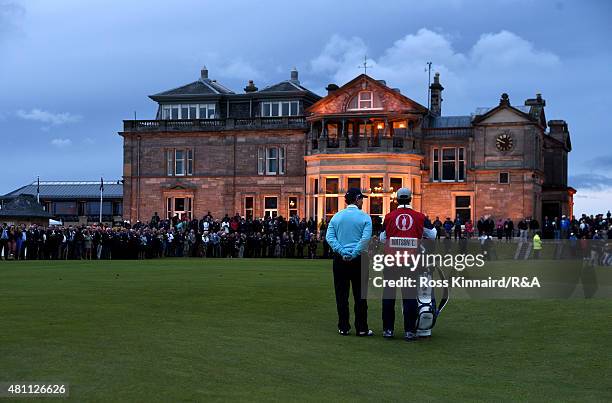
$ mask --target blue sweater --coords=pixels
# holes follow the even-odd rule
[[[334,215],[329,224],[326,235],[326,239],[333,251],[344,256],[358,257],[365,249],[372,235],[372,220],[366,213],[359,209],[354,205],[349,205],[348,207],[340,211]]]

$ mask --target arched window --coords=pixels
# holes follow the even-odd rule
[[[370,91],[364,90],[355,95],[350,101],[348,105],[347,110],[363,110],[382,109],[382,105],[380,101],[374,92]]]

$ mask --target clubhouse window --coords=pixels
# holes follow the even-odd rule
[[[284,175],[286,168],[286,156],[284,147],[260,147],[258,150],[258,175]]]
[[[272,102],[261,102],[261,116],[264,117],[298,116],[299,112],[299,101],[276,101]]]
[[[297,216],[298,214],[298,197],[293,197],[293,196],[288,198],[288,216],[290,217]]]
[[[508,172],[500,172],[499,175],[499,183],[502,184],[509,184],[510,182],[510,176]]]
[[[370,180],[370,193],[382,193],[383,191],[383,178],[381,177],[371,177]]]
[[[326,194],[330,194],[337,195],[339,191],[339,179],[337,178],[326,178],[326,185],[325,192]]]
[[[216,105],[213,103],[208,103],[206,104],[178,104],[162,105],[162,114],[161,118],[165,120],[168,119],[176,120],[181,119],[214,119],[216,116]]]
[[[325,216],[327,221],[331,220],[334,214],[338,212],[338,197],[336,196],[326,196],[325,201],[326,202],[325,209]]]
[[[432,180],[440,182],[461,182],[465,181],[465,151],[464,147],[447,147],[442,149],[434,148],[432,151]]]
[[[276,197],[268,197],[268,196],[264,198],[264,217],[268,217],[273,218],[278,216],[278,198]]]
[[[391,192],[395,192],[402,187],[402,178],[400,177],[394,177],[390,178],[390,190]]]
[[[166,207],[167,205],[166,214],[167,218],[170,219],[176,215],[181,219],[184,217],[191,218],[192,214],[192,197],[168,197],[166,201]]]
[[[167,176],[189,176],[193,175],[193,149],[189,148],[185,149],[170,149],[166,150],[166,160]]]
[[[347,185],[348,185],[347,188],[349,189],[354,188],[361,189],[361,178],[357,177],[353,178],[348,178]]]
[[[244,214],[247,219],[253,219],[254,217],[254,197],[250,196],[246,196],[248,197],[245,197],[245,202],[244,206],[245,206],[244,210]]]
[[[369,212],[371,217],[374,219],[377,218],[382,218],[383,214],[383,198],[379,196],[373,196],[368,199],[370,204]]]

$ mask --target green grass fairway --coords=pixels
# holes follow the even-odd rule
[[[452,300],[444,311],[430,341],[407,343],[400,339],[389,341],[381,338],[380,302],[370,301],[370,326],[378,333],[374,338],[341,337],[337,333],[330,260],[225,260],[171,259],[133,262],[0,262],[0,381],[63,381],[71,384],[71,399],[78,401],[116,401],[295,400],[362,400],[609,401],[612,397],[612,300]],[[396,329],[401,329],[399,303]]]

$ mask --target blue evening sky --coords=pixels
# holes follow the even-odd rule
[[[210,76],[239,93],[251,78],[259,88],[287,78],[292,67],[297,67],[303,84],[321,95],[327,83],[343,84],[361,72],[357,67],[366,53],[372,68],[368,73],[426,106],[427,87],[426,61],[432,61],[434,71],[439,71],[444,89],[443,115],[469,114],[478,107],[497,105],[501,92],[508,92],[512,103],[518,104],[540,92],[547,101],[546,119],[565,119],[569,125],[574,149],[570,156],[570,184],[578,189],[575,212],[605,212],[612,207],[612,134],[610,130],[612,85],[612,2],[555,0],[445,1],[220,1],[14,1],[0,0],[0,161],[3,168],[0,177],[0,195],[32,181],[40,174],[41,180],[74,180],[121,179],[122,170],[122,141],[118,135],[123,119],[154,117],[156,106],[146,96],[196,80],[202,65],[208,65]]]

